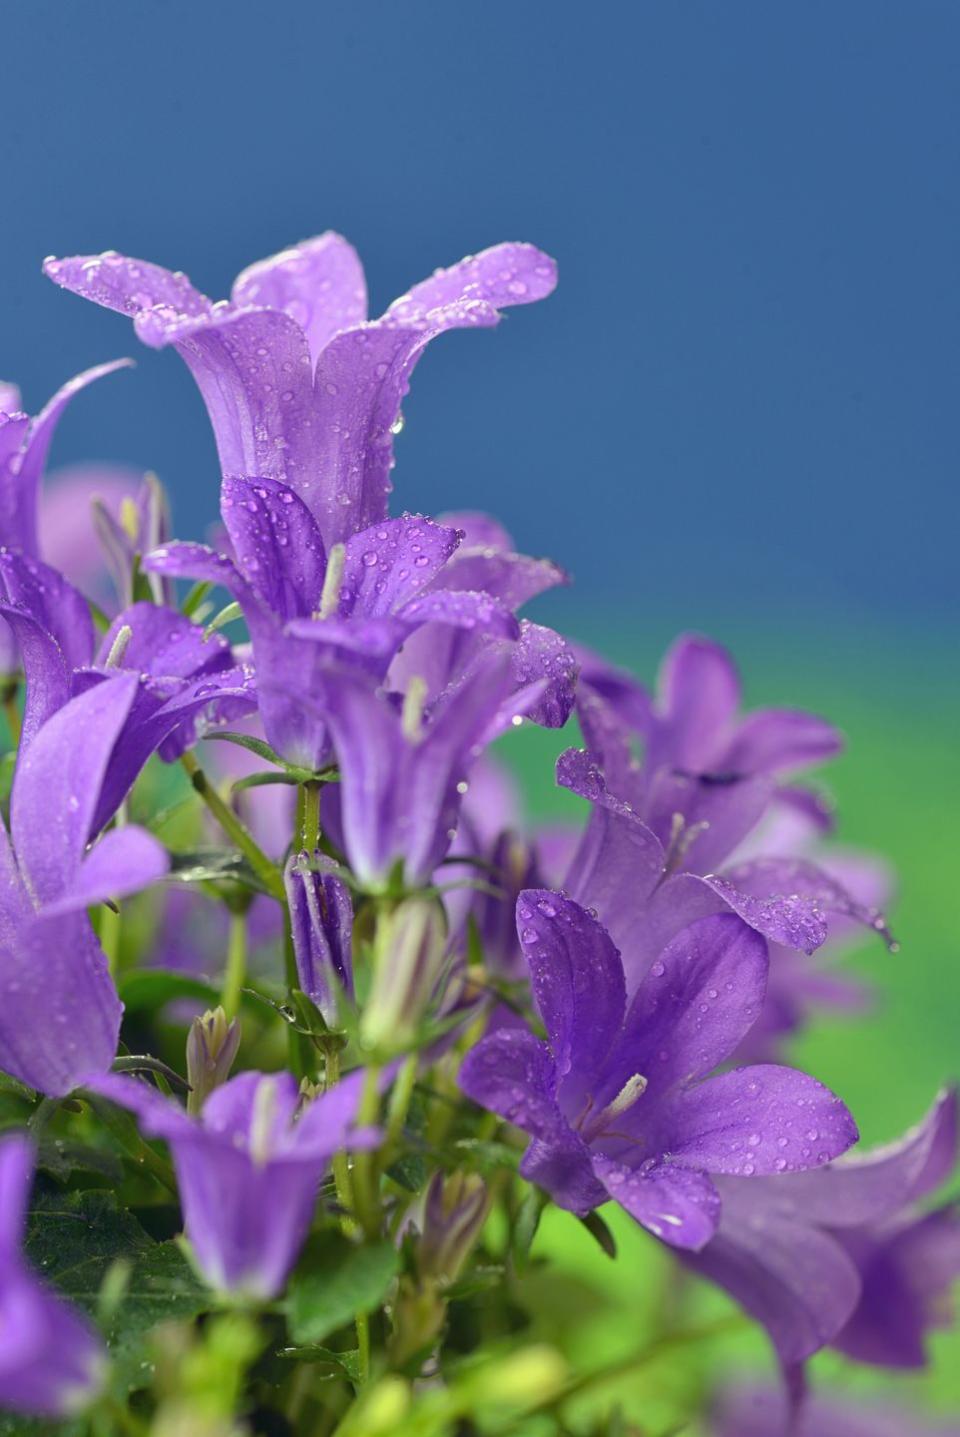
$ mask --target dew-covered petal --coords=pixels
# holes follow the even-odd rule
[[[467,510],[459,511],[445,511],[438,516],[438,522],[455,528],[462,531],[463,537],[462,543],[465,550],[479,548],[512,552],[515,546],[511,536],[497,519],[481,511]]]
[[[767,809],[775,790],[773,780],[765,776],[743,778],[731,774],[699,773],[663,769],[652,778],[645,808],[646,821],[667,845],[679,814],[682,819],[682,868],[695,873],[714,872],[755,827]]]
[[[101,641],[95,660],[96,665],[105,665],[121,631],[130,629],[119,659],[119,667],[158,677],[189,679],[207,674],[215,674],[234,666],[229,642],[220,634],[205,635],[203,628],[176,610],[146,601],[140,601],[123,610],[114,620]]]
[[[269,617],[259,597],[241,575],[230,558],[199,543],[177,541],[157,547],[143,559],[143,567],[147,572],[160,574],[173,579],[187,579],[206,582],[226,588],[240,603],[249,624],[253,625]]]
[[[88,605],[83,596],[54,569],[38,560],[18,553],[0,552],[0,598],[4,615],[18,634],[22,631],[24,643],[31,644],[31,650],[23,654],[29,684],[32,665],[33,650],[28,628],[38,628],[54,642],[63,667],[67,672],[88,662],[93,650],[93,628]],[[42,674],[37,673],[38,681],[43,682]]]
[[[761,858],[733,867],[721,875],[711,875],[706,881],[737,912],[773,941],[810,953],[825,940],[828,931],[827,914],[833,914],[859,922],[879,933],[890,943],[889,931],[879,911],[858,901],[835,877],[809,860],[793,858]]]
[[[655,1119],[660,1143],[677,1162],[711,1172],[749,1177],[820,1167],[847,1150],[858,1139],[857,1127],[843,1102],[817,1080],[792,1068],[769,1064],[731,1070],[686,1090],[675,1091],[659,1101]]]
[[[459,530],[418,515],[406,515],[367,527],[347,539],[340,603],[340,614],[379,617],[393,613],[416,597],[442,569],[460,542]]]
[[[404,324],[421,320],[438,308],[461,302],[481,301],[486,305],[501,308],[538,301],[548,296],[557,285],[557,263],[532,245],[524,243],[500,243],[445,269],[439,269],[429,278],[412,287],[406,294],[394,301],[384,315],[383,323]]]
[[[801,711],[781,709],[765,709],[751,713],[739,723],[724,757],[724,767],[730,771],[747,774],[793,772],[833,757],[843,749],[843,738],[834,726],[818,716]]]
[[[367,316],[366,286],[362,265],[354,248],[339,234],[329,231],[314,238],[300,242],[268,258],[252,264],[239,275],[232,288],[232,302],[238,306],[255,306],[283,311],[304,331],[314,363],[330,339],[340,330],[363,322]]]
[[[899,1139],[877,1148],[849,1153],[819,1170],[799,1173],[754,1185],[767,1206],[776,1206],[785,1216],[838,1228],[855,1228],[887,1221],[905,1207],[934,1190],[950,1175],[956,1165],[958,1116],[956,1088],[942,1091],[924,1118]]]
[[[556,1066],[566,1110],[576,1112],[586,1095],[592,1092],[620,1032],[627,1002],[619,954],[603,926],[572,899],[546,889],[527,889],[519,895],[516,911],[517,931],[530,972],[534,999],[546,1030]]]
[[[183,321],[151,312],[140,317],[136,325],[139,338],[156,347],[173,344],[190,369],[207,406],[224,476],[255,476],[277,480],[301,491],[312,470],[312,426],[315,420],[309,351],[302,331],[285,313],[271,310],[230,312],[229,308],[211,318]]]
[[[720,1199],[712,1182],[705,1174],[689,1171],[663,1163],[640,1171],[596,1153],[592,1158],[594,1170],[611,1197],[642,1225],[666,1243],[678,1248],[699,1250],[714,1236],[720,1214]]]
[[[406,625],[439,624],[490,637],[514,641],[521,637],[520,626],[512,613],[486,593],[451,591],[429,592],[412,599],[398,611],[398,616]],[[530,680],[521,671],[518,683]],[[537,722],[542,721],[531,712],[530,717]]]
[[[568,1128],[556,1101],[558,1074],[548,1046],[525,1029],[510,1029],[489,1034],[467,1053],[459,1071],[458,1082],[463,1092],[474,1101],[548,1145]]]
[[[221,513],[231,541],[238,568],[264,603],[280,620],[310,615],[320,604],[326,566],[324,544],[312,515],[298,495],[288,486],[273,480],[225,476],[221,489]]]
[[[589,1151],[579,1134],[567,1127],[558,1128],[548,1141],[533,1138],[518,1168],[522,1176],[545,1190],[559,1207],[583,1216],[606,1201],[609,1194],[594,1172]]]
[[[87,843],[94,831],[94,820],[111,757],[134,703],[138,682],[134,674],[118,674],[68,702],[46,723],[18,762],[11,799],[11,836],[25,881],[37,903],[44,904],[58,899],[73,884]]]
[[[49,1096],[63,1096],[92,1076],[107,1071],[116,1053],[122,1009],[106,961],[84,913],[28,919],[0,945],[0,1068]]]
[[[608,1071],[597,1103],[609,1102],[632,1075],[639,1072],[646,1080],[646,1090],[630,1112],[643,1125],[645,1108],[671,1089],[706,1075],[730,1055],[759,1014],[766,986],[768,961],[765,941],[733,915],[717,915],[698,920],[683,928],[661,952],[641,982],[629,1007],[621,1040],[608,1054]]]
[[[84,255],[61,258],[51,257],[44,261],[43,271],[55,284],[104,307],[133,317],[156,306],[161,306],[183,316],[197,316],[210,313],[211,302],[194,287],[183,273],[170,271],[155,264],[108,251],[98,255]]]
[[[578,668],[573,651],[562,637],[550,628],[522,620],[519,639],[510,651],[512,680],[518,692],[534,682],[545,681],[538,700],[526,710],[527,716],[532,722],[551,728],[563,728],[573,709]]]

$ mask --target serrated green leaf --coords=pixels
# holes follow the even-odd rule
[[[399,1268],[399,1253],[388,1241],[356,1247],[341,1237],[326,1244],[307,1271],[297,1274],[291,1283],[287,1303],[287,1313],[292,1336],[296,1345],[314,1345],[359,1314],[369,1313],[380,1305]]]

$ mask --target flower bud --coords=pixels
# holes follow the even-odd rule
[[[375,941],[373,981],[361,1024],[362,1040],[367,1047],[401,1051],[409,1046],[427,1009],[443,971],[446,953],[446,921],[439,901],[413,896],[402,901],[390,914],[380,917]]]
[[[206,1099],[214,1089],[226,1082],[240,1044],[241,1034],[239,1020],[235,1019],[228,1023],[222,1005],[193,1020],[187,1037],[186,1050],[187,1074],[191,1089],[188,1100],[188,1110],[192,1115],[200,1112]]]
[[[423,1217],[423,1229],[417,1256],[418,1267],[422,1277],[431,1277],[443,1283],[451,1283],[457,1278],[479,1235],[487,1215],[489,1203],[486,1185],[478,1175],[458,1172],[447,1176],[437,1172],[433,1177],[426,1192]]]
[[[338,875],[340,868],[320,853],[301,852],[292,856],[286,865],[284,879],[290,914],[291,933],[300,986],[317,1007],[328,1025],[335,1028],[339,1022],[339,1000],[342,994],[353,997],[352,949],[353,910],[349,891]]]

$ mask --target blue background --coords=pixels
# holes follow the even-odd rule
[[[396,506],[430,511],[469,504],[498,512],[528,550],[551,554],[575,573],[579,608],[663,635],[682,625],[790,631],[829,647],[839,633],[920,635],[945,623],[955,585],[960,208],[960,9],[952,0],[613,4],[502,3],[207,4],[146,0],[8,0],[2,15],[3,220],[0,226],[0,373],[20,382],[34,410],[67,375],[98,360],[135,352],[140,368],[84,396],[64,423],[55,458],[115,457],[155,468],[172,487],[182,537],[214,517],[218,474],[204,411],[176,357],[140,349],[125,321],[61,294],[38,273],[42,256],[114,248],[184,269],[215,298],[244,264],[330,226],[344,232],[362,252],[376,308],[436,266],[501,239],[529,238],[559,257],[562,285],[547,305],[515,311],[498,332],[444,337],[418,369],[398,450]]]

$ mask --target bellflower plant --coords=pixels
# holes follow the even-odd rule
[[[845,1097],[792,1064],[791,1042],[827,1010],[860,1013],[867,988],[839,968],[847,947],[888,930],[881,911],[893,884],[883,861],[832,847],[833,811],[805,776],[842,747],[829,721],[791,708],[745,713],[731,655],[708,638],[681,636],[651,687],[525,611],[567,576],[552,560],[521,554],[500,522],[480,512],[388,512],[402,401],[426,345],[448,329],[497,326],[503,310],[549,297],[556,264],[531,244],[503,243],[434,273],[371,320],[358,256],[331,232],[250,266],[215,303],[178,273],[113,253],[46,261],[56,284],[130,317],[141,342],[182,356],[204,397],[218,449],[219,547],[177,535],[163,485],[153,475],[82,467],[58,499],[42,482],[55,425],[71,397],[125,360],[87,371],[29,420],[13,386],[0,386],[0,684],[6,746],[0,765],[0,1398],[2,1431],[207,1437],[457,1437],[457,1433],[588,1436],[694,1430],[779,1437],[886,1430],[816,1388],[816,1352],[890,1372],[924,1366],[930,1333],[950,1321],[949,1286],[960,1265],[956,1210],[940,1191],[956,1168],[956,1096],[947,1090],[915,1131],[865,1156]],[[584,1362],[585,1286],[556,1261],[558,1245],[584,1241],[629,1267],[634,1350]],[[575,718],[580,737],[558,742],[557,783],[581,800],[574,822],[547,829],[527,821],[495,747],[527,723],[558,731]],[[712,1395],[711,1340],[750,1322],[770,1338],[780,1381]],[[704,1326],[701,1305],[729,1301],[726,1315]],[[675,1376],[663,1383],[653,1358],[672,1351]]]

